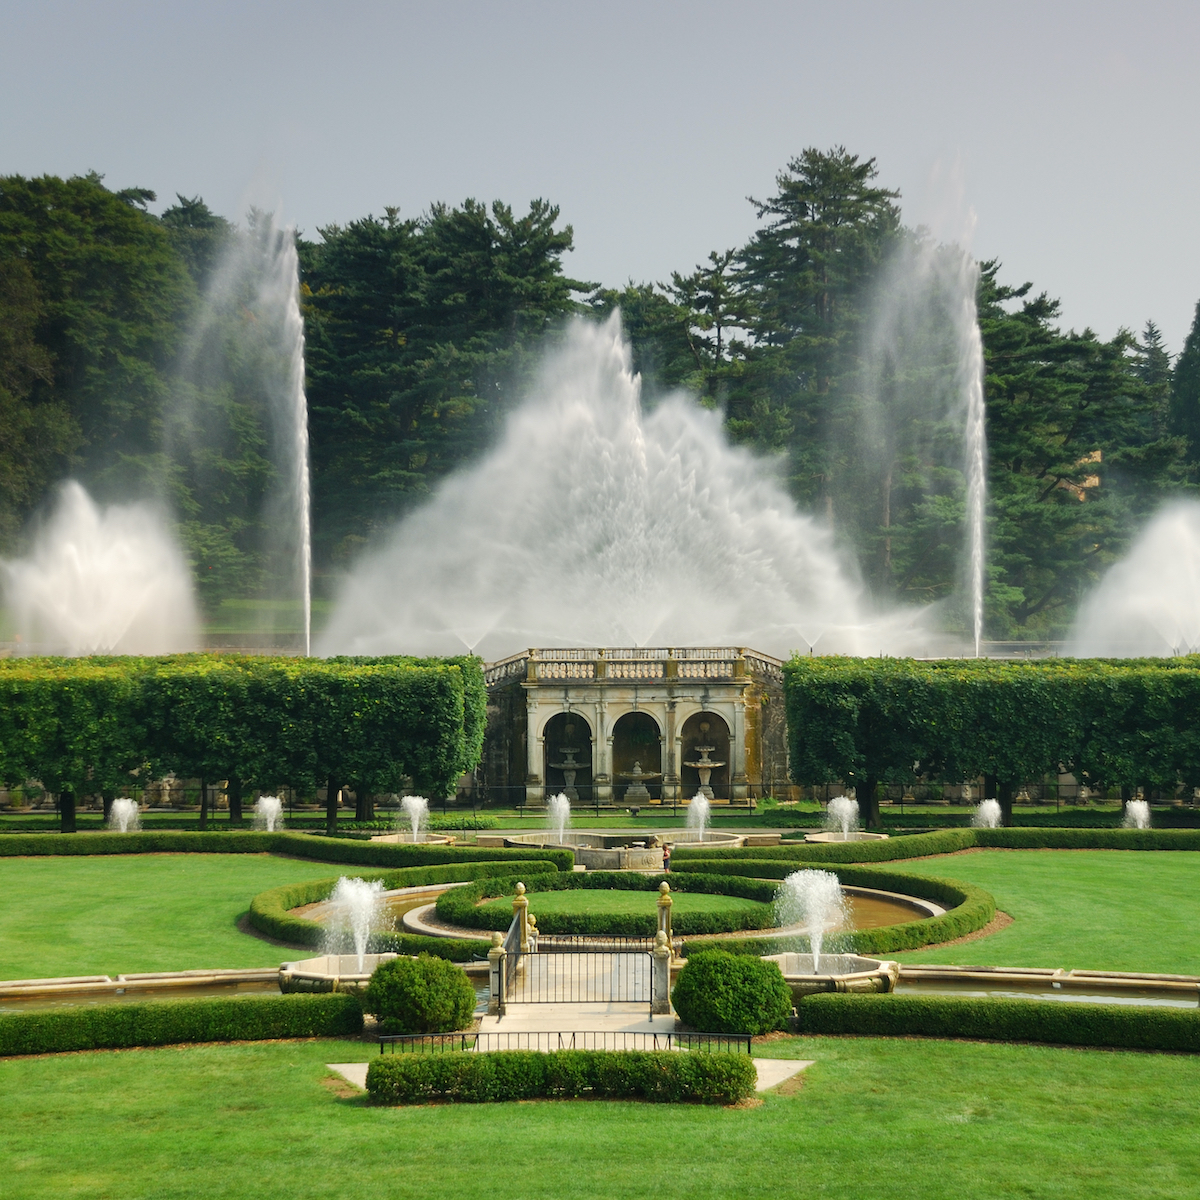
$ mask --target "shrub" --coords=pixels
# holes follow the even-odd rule
[[[356,997],[346,993],[328,993],[127,1003],[0,1014],[0,1056],[218,1041],[354,1036],[362,1031],[362,1009]]]
[[[363,998],[364,1008],[375,1015],[389,1030],[404,1033],[443,1033],[463,1029],[471,1023],[475,1007],[475,990],[461,969],[444,959],[422,954],[415,958],[402,957],[380,964],[373,973]]]
[[[675,1102],[735,1103],[753,1094],[758,1079],[750,1056],[725,1053],[566,1050],[553,1052],[507,1051],[486,1053],[386,1056],[371,1061],[366,1086],[376,1103],[407,1104],[437,1100],[459,1102],[495,1102],[536,1099],[596,1098]]]
[[[869,995],[827,993],[805,997],[797,1007],[796,1029],[801,1033],[962,1038],[1200,1053],[1200,1013],[1194,1008],[1078,1003],[1056,1001],[883,994]]]
[[[760,1034],[784,1027],[792,1006],[790,992],[776,963],[714,949],[693,954],[681,972],[672,994],[674,1007],[685,1024],[702,1032]]]

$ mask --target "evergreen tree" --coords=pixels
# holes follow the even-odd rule
[[[1200,472],[1200,302],[1198,302],[1193,321],[1182,351],[1175,364],[1171,380],[1170,411],[1172,431],[1187,439],[1187,457],[1194,475]]]

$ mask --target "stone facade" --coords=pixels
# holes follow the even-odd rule
[[[781,662],[745,648],[715,648],[531,649],[486,667],[489,725],[477,784],[490,800],[542,805],[548,795],[573,788],[580,804],[660,804],[687,800],[700,789],[700,747],[711,746],[707,759],[723,764],[710,773],[714,801],[742,802],[768,794],[785,795],[788,789],[786,735]],[[638,771],[646,793],[636,791]]]

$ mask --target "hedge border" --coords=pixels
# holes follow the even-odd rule
[[[776,898],[777,886],[755,879],[724,875],[689,874],[686,878],[664,873],[649,875],[625,872],[592,871],[535,877],[524,881],[529,895],[547,891],[584,890],[617,890],[656,893],[663,880],[680,892],[732,895],[769,904]],[[565,935],[653,937],[658,925],[655,903],[648,899],[646,914],[538,914],[535,902],[530,909],[537,918],[540,933]],[[514,890],[518,877],[484,879],[470,886],[443,893],[436,904],[440,919],[462,927],[504,931],[511,923],[511,914],[476,909],[478,901],[507,895]],[[754,914],[682,914],[673,918],[674,932],[682,937],[766,927],[726,922],[723,917],[753,917]],[[721,924],[719,929],[702,929],[705,924]]]
[[[364,1022],[358,998],[346,992],[271,996],[137,1002],[0,1014],[0,1057],[73,1051],[157,1046],[199,1042],[220,1042],[268,1039],[359,1036]]]
[[[1012,827],[991,829],[948,829],[871,841],[730,848],[676,848],[672,854],[672,868],[697,859],[705,861],[759,859],[801,862],[834,862],[857,863],[893,861],[947,854],[974,847],[992,848],[1103,849],[1138,851],[1200,851],[1200,829],[1125,829]]]
[[[282,885],[259,893],[251,899],[248,920],[256,930],[280,941],[307,947],[319,947],[323,941],[325,926],[318,922],[290,914],[292,909],[327,899],[336,885],[338,877]],[[398,869],[391,871],[356,872],[355,877],[383,882],[385,889],[474,880],[502,874],[507,876],[515,864],[533,877],[542,873],[554,873],[558,870],[553,862],[532,858],[518,864],[491,861]],[[372,943],[376,950],[397,950],[411,942],[415,948],[404,953],[435,952],[434,947],[446,951],[437,955],[461,961],[486,952],[487,942],[479,939],[446,939],[384,932],[375,936]]]
[[[802,1034],[947,1038],[1040,1043],[1088,1047],[1200,1053],[1200,1010],[1180,1008],[1017,999],[824,993],[806,997],[798,1004],[794,1027]]]
[[[511,1051],[376,1057],[368,1068],[367,1089],[375,1103],[392,1105],[435,1102],[486,1103],[538,1099],[629,1099],[670,1103],[693,1102],[733,1104],[752,1096],[757,1085],[757,1071],[750,1056],[722,1052],[620,1051],[567,1050],[547,1052]]]
[[[530,858],[530,851],[487,847],[454,847],[438,844],[360,842],[285,831],[274,833],[250,830],[220,831],[142,831],[134,833],[82,833],[0,834],[0,857],[21,857],[63,855],[106,855],[148,853],[274,853],[324,862],[391,868],[437,865],[474,861],[523,862]],[[553,862],[559,870],[570,871],[574,864],[574,854],[568,849],[538,848],[536,858]]]

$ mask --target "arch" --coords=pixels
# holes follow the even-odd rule
[[[583,716],[575,711],[558,712],[547,720],[542,730],[544,778],[546,797],[564,792],[573,803],[579,800],[591,801],[593,774],[593,738],[591,726]],[[574,773],[573,785],[567,781],[568,764],[573,760],[580,765]]]
[[[612,746],[612,764],[614,792],[623,798],[632,781],[626,777],[639,762],[641,770],[651,776],[643,781],[652,799],[662,800],[662,735],[658,722],[649,714],[643,711],[632,711],[622,715],[613,723]]]
[[[711,747],[707,755],[711,760],[721,762],[721,766],[712,770],[709,784],[713,798],[730,799],[730,770],[732,744],[728,722],[720,715],[709,710],[694,713],[685,720],[681,728],[680,741],[681,756],[680,761],[681,788],[683,799],[691,799],[701,788],[699,769],[687,763],[698,761],[701,757],[698,747],[702,745]]]

